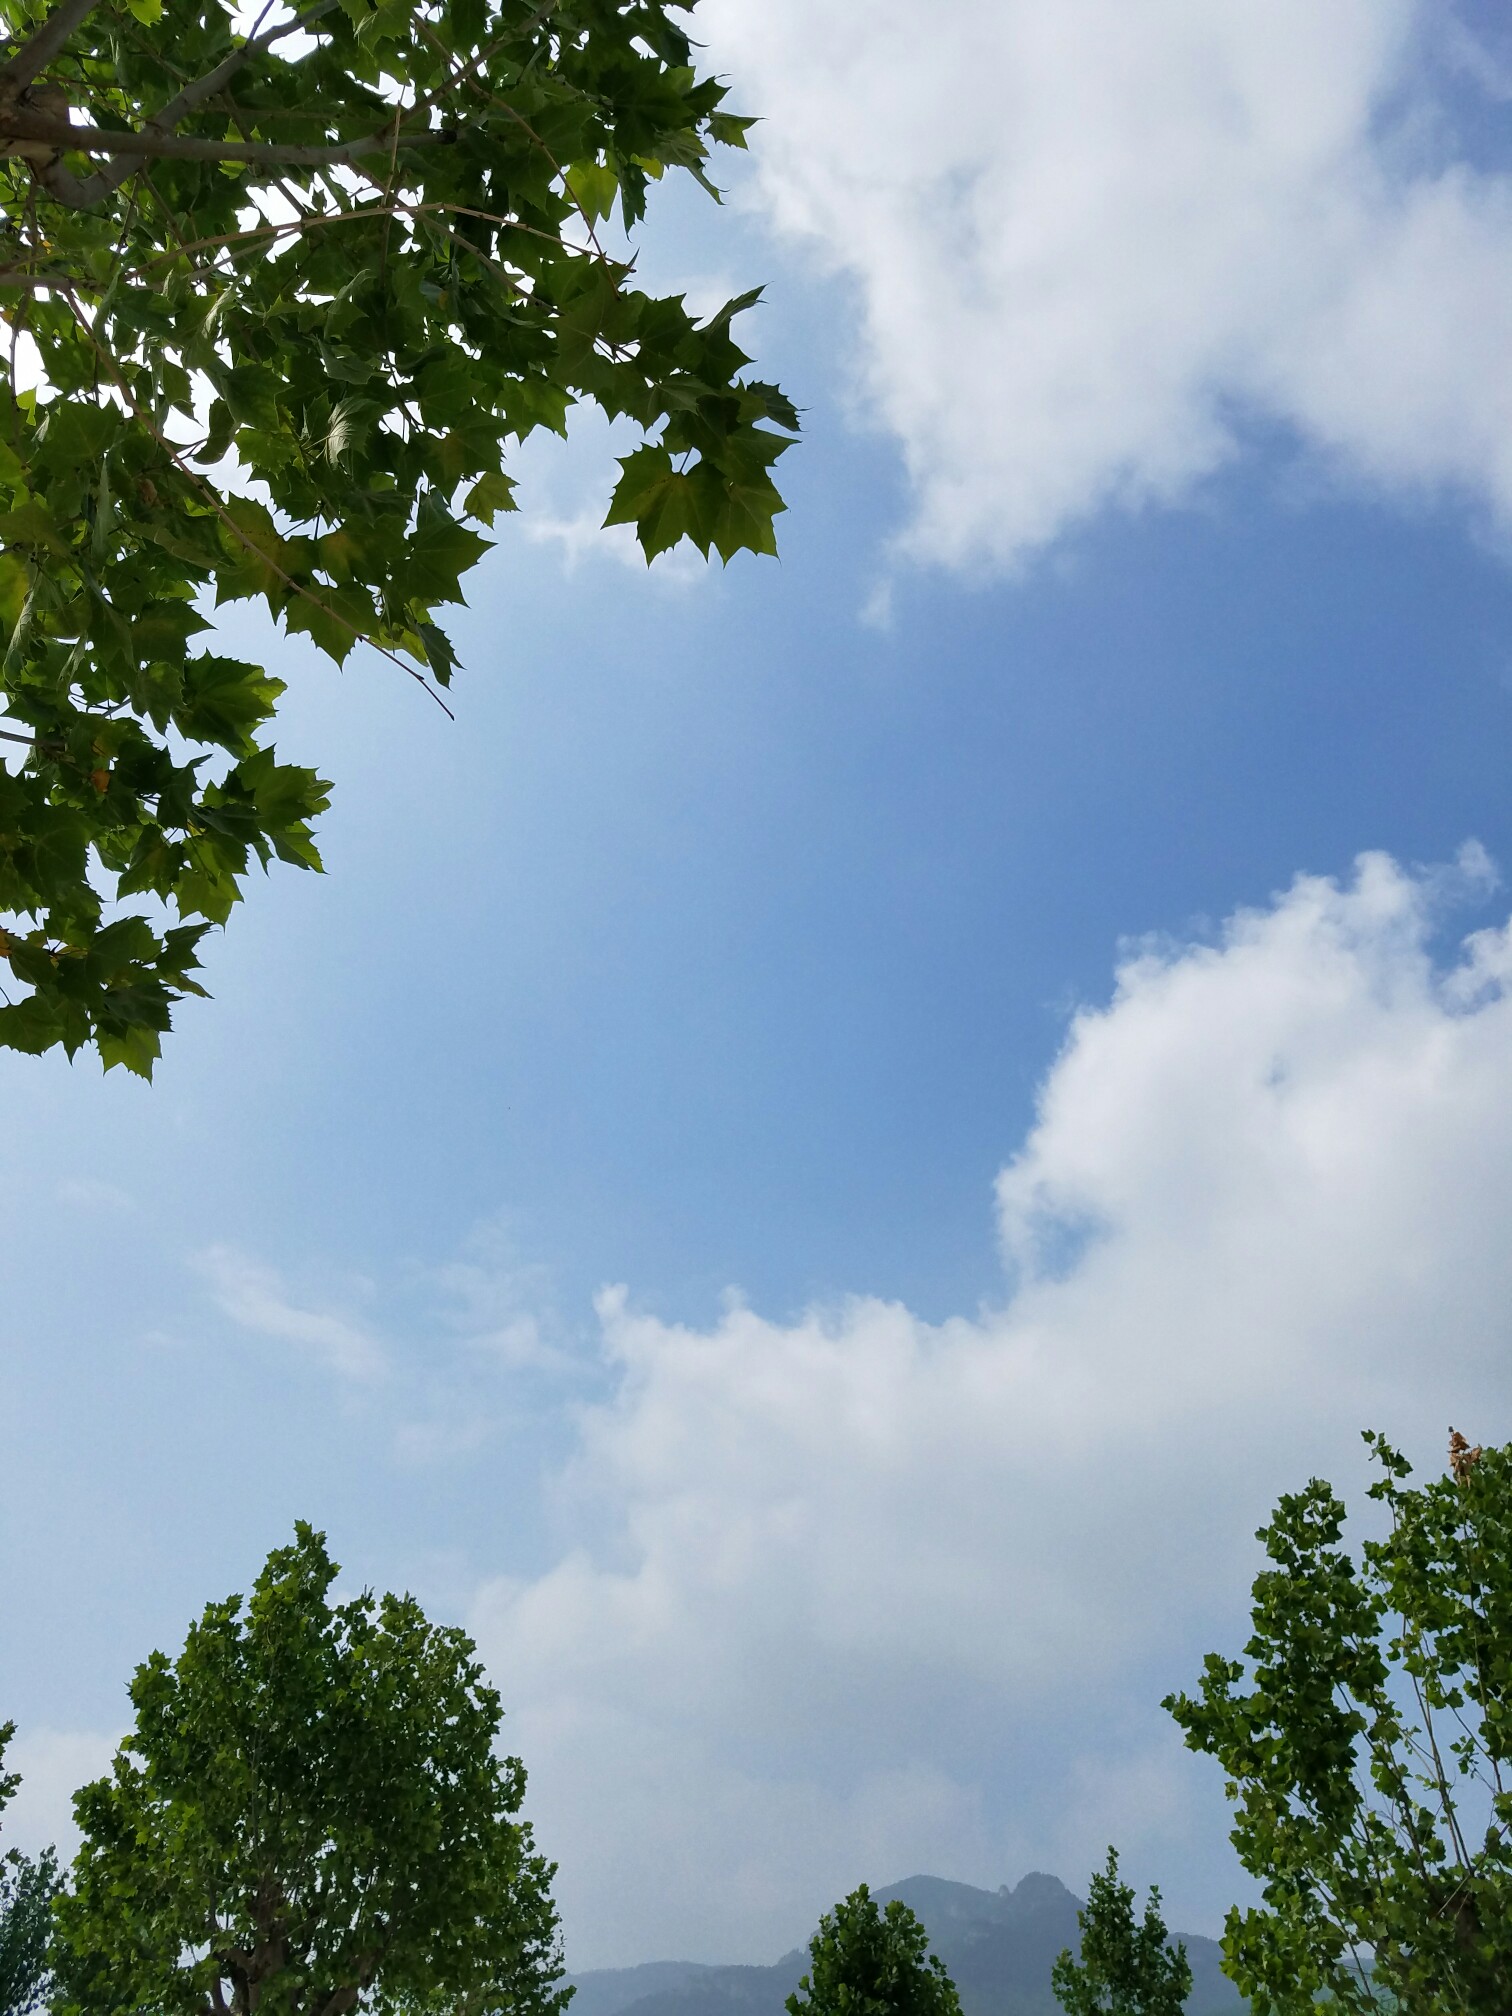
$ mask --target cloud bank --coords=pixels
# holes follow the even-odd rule
[[[485,1235],[448,1268],[417,1275],[412,1299],[367,1296],[358,1314],[227,1249],[203,1258],[206,1286],[237,1330],[307,1356],[344,1398],[381,1467],[551,1466],[545,1573],[449,1584],[510,1710],[505,1737],[531,1769],[530,1812],[554,1859],[572,1966],[667,1957],[773,1959],[857,1881],[884,1882],[921,1869],[992,1885],[1041,1866],[1078,1881],[1115,1840],[1134,1881],[1162,1883],[1173,1924],[1210,1930],[1234,1891],[1218,1777],[1184,1753],[1156,1703],[1195,1677],[1203,1650],[1241,1643],[1255,1529],[1279,1493],[1321,1473],[1360,1496],[1359,1427],[1379,1425],[1433,1466],[1452,1422],[1480,1441],[1511,1438],[1512,923],[1445,940],[1454,918],[1491,895],[1490,867],[1473,848],[1449,871],[1419,872],[1367,855],[1344,883],[1311,876],[1200,940],[1127,947],[1108,999],[1073,1018],[1026,1137],[996,1178],[996,1215],[1007,1280],[1002,1303],[937,1324],[864,1295],[783,1319],[732,1302],[705,1326],[658,1321],[619,1288],[599,1299],[601,1368],[566,1387],[549,1285]],[[67,1794],[104,1759],[104,1737],[23,1726],[14,1761],[26,1783],[7,1836],[35,1846],[66,1828]],[[541,1377],[551,1390],[530,1421],[504,1422],[504,1396]],[[413,1332],[427,1345],[409,1366],[397,1339]]]
[[[561,1508],[571,1541],[549,1574],[484,1588],[472,1618],[532,1774],[532,1807],[559,1878],[574,1966],[667,1954],[772,1958],[845,1888],[923,1868],[996,1883],[1037,1864],[1077,1877],[1115,1837],[1191,1923],[1224,1902],[1219,1787],[1180,1748],[1153,1704],[1215,1643],[1237,1643],[1257,1524],[1279,1492],[1318,1472],[1359,1485],[1358,1428],[1380,1424],[1436,1463],[1451,1420],[1480,1440],[1511,1435],[1507,1335],[1512,1296],[1512,926],[1475,933],[1443,965],[1433,951],[1448,905],[1488,890],[1485,858],[1470,849],[1452,872],[1420,875],[1367,855],[1348,884],[1304,876],[1267,908],[1236,914],[1213,943],[1139,946],[1125,956],[1110,1003],[1079,1013],[1045,1082],[1036,1125],[997,1181],[998,1224],[1013,1286],[1004,1306],[937,1325],[865,1297],[780,1322],[735,1304],[704,1330],[654,1320],[616,1289],[599,1306],[614,1396],[585,1410]]]
[[[1416,0],[1151,1],[1135,9],[1114,0],[958,0],[925,16],[896,0],[702,0],[697,27],[742,104],[765,115],[756,135],[760,197],[773,221],[853,284],[859,308],[859,403],[900,440],[915,500],[901,548],[916,559],[983,571],[1013,564],[1105,507],[1176,501],[1235,455],[1245,425],[1282,425],[1352,480],[1398,492],[1465,494],[1505,525],[1512,516],[1512,383],[1502,364],[1512,343],[1512,176],[1470,159],[1475,108],[1507,96],[1505,53],[1476,42],[1451,9]]]

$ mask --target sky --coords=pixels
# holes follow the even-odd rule
[[[380,659],[336,670],[234,611],[226,627],[291,682],[279,749],[336,781],[322,878],[276,868],[209,951],[211,1001],[186,1007],[150,1088],[88,1063],[0,1055],[0,1712],[17,1720],[9,1840],[69,1843],[69,1799],[122,1735],[129,1673],[309,1518],[326,1530],[346,1587],[404,1588],[476,1636],[531,1780],[526,1809],[557,1874],[568,1965],[776,1958],[852,1887],[927,1872],[994,1887],[1040,1867],[1079,1887],[1111,1841],[1181,1929],[1212,1932],[1242,1888],[1216,1768],[1186,1753],[1158,1701],[1243,1640],[1257,1528],[1279,1495],[1320,1474],[1361,1498],[1365,1426],[1439,1470],[1450,1423],[1486,1443],[1512,1438],[1512,892],[1512,28],[1483,0],[1060,1],[702,0],[695,23],[737,106],[764,116],[718,210],[696,191],[659,195],[641,253],[647,281],[711,302],[763,281],[741,338],[805,410],[776,561],[642,563],[601,518],[617,437],[594,421],[520,461],[523,507],[470,583],[453,724]]]

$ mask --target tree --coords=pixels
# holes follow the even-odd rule
[[[790,2016],[961,2016],[956,1990],[940,1959],[928,1953],[928,1935],[918,1917],[900,1900],[891,1900],[883,1912],[864,1884],[823,1917],[810,1946],[810,1970],[784,2004]]]
[[[1077,1912],[1081,1935],[1079,1961],[1065,1948],[1052,1967],[1052,1987],[1067,2016],[1179,2016],[1193,1985],[1184,1943],[1171,1948],[1161,1915],[1159,1889],[1151,1887],[1142,1922],[1135,1925],[1133,1888],[1119,1881],[1117,1852],[1109,1846],[1105,1870],[1092,1874],[1086,1908]]]
[[[103,1060],[149,1076],[176,1001],[204,991],[193,976],[204,931],[226,920],[252,862],[320,866],[311,830],[330,789],[313,771],[277,761],[270,737],[283,683],[266,668],[199,647],[214,605],[250,598],[336,661],[369,644],[441,696],[456,656],[436,617],[490,543],[483,532],[514,505],[508,449],[585,399],[636,428],[605,522],[633,524],[648,558],[686,537],[704,553],[775,552],[772,466],[798,422],[777,388],[749,378],[729,327],[752,293],[704,320],[633,285],[634,253],[612,237],[641,223],[649,184],[673,168],[708,181],[709,148],[742,145],[749,122],[724,112],[722,86],[697,76],[676,0],[272,0],[233,17],[230,0],[0,0],[0,317],[0,670],[0,953],[15,989],[0,1009],[0,1044],[34,1052],[94,1044]]]
[[[1189,1745],[1222,1763],[1237,1816],[1232,1838],[1243,1863],[1262,1883],[1262,1907],[1229,1913],[1224,1966],[1259,2015],[1309,2011],[1320,1996],[1348,2011],[1399,2007],[1430,2016],[1506,2010],[1512,1962],[1512,1447],[1479,1450],[1451,1431],[1449,1473],[1414,1488],[1408,1463],[1377,1434],[1364,1437],[1384,1473],[1368,1494],[1389,1514],[1389,1530],[1352,1553],[1341,1543],[1347,1510],[1326,1481],[1284,1497],[1260,1537],[1271,1565],[1253,1583],[1252,1633],[1242,1661],[1208,1655],[1198,1696],[1166,1700]]]
[[[34,1860],[13,1848],[0,1855],[0,2016],[25,2016],[42,2005],[48,1991],[47,1958],[52,1899],[57,1887],[57,1864],[51,1849]],[[19,1784],[19,1777],[0,1770],[0,1811],[8,1804]],[[14,1723],[0,1724],[0,1767],[14,1731]]]
[[[516,1817],[526,1782],[521,1762],[493,1754],[501,1710],[462,1631],[429,1625],[412,1598],[362,1596],[334,1606],[327,1595],[336,1572],[321,1535],[301,1523],[293,1544],[271,1554],[249,1598],[209,1604],[175,1662],[154,1653],[130,1683],[135,1722],[107,1777],[83,1788],[74,1801],[83,1842],[56,1912],[57,2011],[73,2016],[253,2016],[339,2016],[360,2006],[510,2016],[555,2016],[565,2005],[550,1866],[534,1850],[530,1828]]]

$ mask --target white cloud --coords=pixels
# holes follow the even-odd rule
[[[899,0],[702,0],[698,25],[740,103],[765,115],[755,137],[762,199],[772,219],[854,283],[860,311],[859,401],[900,439],[914,488],[914,516],[901,543],[913,557],[976,569],[1011,564],[1104,507],[1179,499],[1236,452],[1236,422],[1245,415],[1284,424],[1354,479],[1404,492],[1463,492],[1512,522],[1512,383],[1502,364],[1512,343],[1512,178],[1457,159],[1452,93],[1505,92],[1506,55],[1481,47],[1449,9],[1418,0],[1228,0],[955,1],[924,16]]]
[[[500,1216],[476,1225],[464,1241],[460,1257],[426,1271],[425,1284],[443,1307],[445,1326],[466,1352],[512,1370],[530,1369],[563,1373],[578,1370],[578,1360],[570,1348],[555,1308],[551,1274],[542,1264],[522,1261],[507,1218]]]
[[[475,1460],[501,1437],[539,1418],[541,1394],[596,1369],[555,1309],[549,1270],[521,1260],[505,1219],[492,1219],[471,1227],[452,1260],[423,1266],[398,1255],[380,1279],[329,1275],[318,1284],[289,1282],[278,1270],[228,1244],[215,1244],[196,1255],[192,1263],[219,1310],[244,1332],[290,1347],[339,1382],[345,1403],[360,1407],[370,1428],[382,1426],[391,1455],[402,1469],[455,1469]],[[507,1399],[501,1396],[501,1374],[511,1375]]]
[[[366,1329],[342,1311],[306,1307],[291,1297],[277,1274],[229,1246],[216,1245],[199,1256],[198,1264],[220,1309],[238,1325],[254,1334],[299,1347],[340,1377],[362,1384],[382,1377],[386,1367],[384,1350]]]
[[[1172,1909],[1213,1913],[1232,1877],[1216,1864],[1219,1789],[1156,1711],[1159,1693],[1193,1678],[1201,1649],[1237,1640],[1256,1524],[1279,1493],[1315,1471],[1358,1483],[1360,1426],[1383,1425],[1431,1464],[1452,1420],[1480,1440],[1512,1435],[1506,1313],[1512,1305],[1512,928],[1475,934],[1444,971],[1431,950],[1449,903],[1488,891],[1485,857],[1471,849],[1450,874],[1413,874],[1368,855],[1347,885],[1305,876],[1267,908],[1236,914],[1213,943],[1131,949],[1109,1005],[1076,1016],[1028,1137],[998,1180],[1000,1226],[1015,1285],[1004,1307],[937,1325],[865,1297],[781,1322],[733,1305],[707,1330],[639,1315],[622,1289],[600,1302],[614,1397],[586,1411],[564,1499],[574,1541],[548,1574],[483,1590],[473,1619],[532,1774],[532,1806],[560,1878],[574,1965],[644,1958],[653,1952],[770,1958],[843,1889],[925,1868],[993,1883],[1046,1863],[1074,1879],[1099,1860],[1113,1823],[1154,1844]]]

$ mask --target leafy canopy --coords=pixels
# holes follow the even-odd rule
[[[900,1900],[891,1900],[883,1912],[864,1884],[823,1917],[810,1946],[810,1970],[784,2004],[790,2016],[961,2016],[956,1989],[939,1958],[928,1953],[928,1934],[916,1915]]]
[[[57,1860],[50,1849],[34,1860],[13,1848],[0,1855],[0,2016],[26,2016],[43,2005],[48,1992],[47,1949],[51,1918],[51,1901],[57,1887]],[[14,1733],[14,1723],[0,1724],[0,1811],[8,1804],[19,1784],[18,1774],[3,1772],[4,1754]]]
[[[1087,1906],[1077,1914],[1081,1934],[1079,1962],[1067,1947],[1052,1966],[1052,1988],[1067,2016],[1179,2016],[1192,1986],[1192,1974],[1182,1942],[1171,1948],[1160,1912],[1160,1890],[1152,1886],[1141,1923],[1135,1924],[1133,1888],[1119,1880],[1117,1854],[1110,1845],[1105,1869],[1091,1876]]]
[[[300,1524],[294,1543],[271,1554],[250,1596],[209,1605],[174,1662],[157,1652],[138,1669],[129,1689],[136,1719],[109,1776],[83,1788],[74,1801],[83,1841],[57,1912],[58,2016],[251,2016],[338,2016],[359,2006],[462,2009],[506,2016],[554,2016],[565,2005],[549,1866],[534,1850],[529,1826],[516,1819],[526,1780],[521,1763],[494,1755],[501,1710],[462,1631],[429,1625],[413,1599],[366,1594],[336,1606],[328,1598],[336,1571],[320,1534]]]
[[[643,442],[624,458],[606,522],[633,524],[648,558],[686,538],[704,553],[775,552],[773,466],[797,421],[777,388],[749,378],[729,327],[752,293],[704,321],[634,285],[633,255],[606,242],[613,212],[627,234],[643,220],[648,184],[675,168],[707,180],[711,145],[742,146],[748,122],[722,111],[723,87],[699,76],[673,0],[315,0],[230,6],[230,0],[0,0],[0,221],[0,733],[0,962],[9,967],[0,1043],[30,1052],[95,1045],[104,1062],[149,1075],[176,1000],[196,992],[199,940],[228,916],[252,862],[320,866],[311,828],[330,787],[310,770],[278,761],[270,739],[282,681],[214,648],[212,609],[251,599],[341,665],[359,644],[374,646],[437,691],[457,662],[436,611],[457,601],[498,514],[514,508],[508,451],[539,427],[560,433],[580,400],[633,423]]]
[[[1414,1487],[1406,1461],[1377,1434],[1364,1437],[1384,1473],[1369,1493],[1389,1514],[1389,1532],[1352,1553],[1341,1543],[1347,1510],[1326,1481],[1284,1498],[1260,1536],[1271,1564],[1253,1583],[1252,1632],[1243,1661],[1208,1655],[1198,1696],[1166,1700],[1190,1747],[1219,1759],[1238,1813],[1232,1837],[1243,1863],[1262,1883],[1263,1907],[1228,1916],[1224,1967],[1261,2016],[1309,2012],[1320,1995],[1347,2011],[1401,2008],[1431,2016],[1506,2009],[1512,1957],[1512,1447],[1477,1450],[1452,1433],[1448,1474]]]

